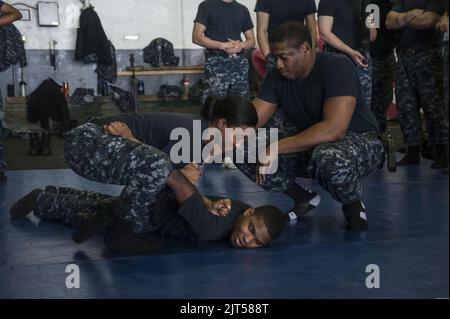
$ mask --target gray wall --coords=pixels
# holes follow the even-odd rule
[[[123,70],[129,63],[128,53],[132,52],[136,54],[136,65],[142,65],[142,49],[150,43],[154,38],[161,37],[165,38],[172,42],[176,50],[176,55],[181,57],[181,65],[190,65],[203,63],[203,49],[192,43],[191,38],[192,28],[198,5],[203,0],[90,0],[100,18],[106,34],[117,49],[118,70]],[[31,9],[31,21],[18,21],[14,24],[26,39],[25,44],[29,65],[25,70],[25,79],[28,83],[28,93],[35,89],[41,82],[51,76],[61,81],[68,80],[72,91],[77,87],[85,87],[96,88],[96,80],[95,65],[84,65],[73,60],[81,3],[77,0],[58,0],[60,23],[59,27],[39,27],[38,22],[37,11]],[[155,94],[161,84],[180,84],[183,76],[165,76],[163,77],[146,77],[141,79],[145,81],[146,94]],[[58,60],[58,72],[54,74],[49,62],[48,51],[49,42],[57,40]],[[5,97],[7,84],[12,83],[11,69],[0,74],[0,89]],[[24,6],[16,3],[24,3],[33,7],[37,5],[37,0],[5,0],[19,9],[29,9]],[[239,0],[239,2],[247,6],[252,14],[252,18],[257,22],[253,10],[257,0]],[[125,89],[129,87],[127,78],[120,78],[117,84]],[[138,40],[128,40],[124,37],[129,35],[138,36]],[[195,82],[201,76],[189,76],[191,82]],[[20,79],[20,72],[18,68],[15,72]]]
[[[24,70],[24,76],[25,80],[28,84],[27,89],[29,95],[41,82],[50,77],[54,78],[57,82],[68,81],[72,93],[77,87],[81,87],[97,89],[97,75],[95,72],[96,64],[84,64],[74,60],[75,50],[58,50],[57,55],[57,70],[55,73],[50,65],[49,50],[27,50],[27,55],[28,65]],[[182,75],[177,76],[149,76],[138,78],[144,81],[147,95],[154,95],[162,84],[181,85]],[[180,65],[195,65],[204,63],[204,50],[200,49],[176,49],[175,54],[180,57]],[[116,54],[118,70],[124,70],[129,64],[129,54],[134,52],[136,60],[136,65],[146,65],[143,61],[143,50],[117,50]],[[6,86],[12,83],[12,68],[0,74],[0,89],[5,97],[7,94]],[[118,86],[125,89],[129,88],[129,77],[119,77],[117,83]],[[20,68],[16,66],[16,94],[19,95],[18,85],[20,78]],[[193,84],[202,77],[201,75],[189,75],[188,77]]]

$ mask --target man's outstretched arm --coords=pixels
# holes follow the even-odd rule
[[[0,14],[1,12],[0,19],[0,26],[8,25],[9,24],[22,18],[22,15],[19,10],[6,3],[4,3],[0,8]]]
[[[169,176],[167,180],[167,185],[171,188],[175,195],[178,203],[181,204],[187,199],[192,196],[192,194],[196,191],[196,187],[186,178],[182,172],[178,170],[174,170]]]
[[[199,192],[193,183],[179,170],[174,170],[169,176],[167,180],[167,185],[171,188],[175,195],[178,203],[181,204],[188,199],[196,192],[201,196],[205,205],[208,210],[212,215],[221,216],[226,216],[229,212],[231,208],[231,200],[227,199],[224,199],[216,201],[212,201],[208,198]]]

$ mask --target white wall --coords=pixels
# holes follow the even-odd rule
[[[157,37],[162,37],[171,41],[176,48],[197,48],[191,41],[192,28],[198,5],[203,0],[90,0],[99,16],[106,33],[117,49],[141,49],[148,45],[150,41]],[[31,10],[31,21],[21,21],[14,23],[26,38],[26,49],[48,49],[48,44],[52,39],[58,42],[57,49],[62,50],[74,49],[81,4],[78,0],[58,0],[59,7],[60,27],[38,27],[36,10]],[[247,6],[256,26],[256,19],[254,11],[256,0],[239,0],[239,2]],[[5,0],[11,4],[20,2],[35,6],[38,0]],[[140,40],[134,41],[124,39],[124,35],[138,35]],[[26,8],[16,4],[17,8]]]

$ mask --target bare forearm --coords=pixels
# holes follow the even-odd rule
[[[307,26],[311,35],[311,45],[312,49],[315,49],[316,45],[317,31],[317,24],[315,16],[315,14],[312,15],[308,16],[307,16],[306,20]]]
[[[322,39],[329,45],[338,50],[348,55],[352,55],[353,49],[347,45],[341,40],[333,33],[332,32],[328,32],[321,35]]]
[[[264,57],[266,57],[270,52],[270,48],[269,44],[268,37],[267,33],[264,31],[258,31],[258,33],[257,35],[259,47],[262,52]]]
[[[386,25],[387,29],[402,29],[406,27],[419,30],[424,30],[434,28],[439,19],[439,14],[432,12],[426,12],[421,9],[416,9],[406,12],[402,13],[392,12],[388,14],[386,21]]]
[[[377,29],[373,28],[371,28],[370,31],[370,42],[374,42],[376,40],[378,32],[377,33]]]
[[[193,41],[194,43],[207,49],[216,49],[223,50],[224,43],[222,42],[216,41],[211,39],[204,35],[199,35],[201,36],[194,36]]]
[[[140,144],[144,144],[144,143],[137,139],[133,137],[129,138],[130,141]]]
[[[249,39],[248,39],[243,42],[243,49],[246,50],[253,49],[255,46],[255,39],[253,38]]]
[[[437,25],[436,24],[436,29],[441,32],[444,33],[449,32],[449,19],[448,12],[445,12],[445,13],[440,19]]]
[[[213,206],[213,201],[212,201],[204,195],[202,194],[201,194],[203,201],[205,205],[208,209],[209,211]]]
[[[312,49],[315,49],[316,45],[316,41],[317,35],[316,27],[315,25],[313,26],[308,25],[311,36],[311,45]]]
[[[22,15],[19,10],[8,4],[4,3],[0,8],[0,26],[3,26],[9,24],[22,18]]]
[[[408,21],[406,25],[408,27],[413,29],[422,30],[433,29],[436,24],[439,20],[440,16],[436,13],[432,12],[424,12],[423,10],[415,9],[417,10],[408,11],[406,20]]]
[[[175,195],[178,203],[180,204],[190,197],[195,192],[196,188],[179,170],[172,171],[167,180],[167,185],[171,188]]]
[[[278,142],[278,154],[288,154],[300,152],[309,150],[314,147],[321,144],[338,141],[344,134],[344,133],[334,128],[326,122],[321,122],[305,130],[299,134],[283,139]]]
[[[395,12],[391,12],[387,15],[386,22],[386,28],[390,30],[395,30],[402,29],[406,23],[402,22],[402,17],[400,13]]]
[[[15,21],[20,19],[20,16],[13,14],[8,14],[6,15],[0,16],[0,26],[8,25],[9,24]]]

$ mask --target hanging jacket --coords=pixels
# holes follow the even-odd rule
[[[117,63],[115,49],[114,45],[109,41],[108,40],[109,52],[112,62],[113,63],[109,65],[99,64],[96,70],[96,72],[98,76],[98,82],[104,82],[112,84],[116,82],[117,76]]]
[[[61,132],[65,132],[70,129],[70,115],[66,100],[61,90],[62,87],[52,79],[47,79],[41,83],[37,89],[27,97],[27,118],[29,122],[34,123],[39,121],[42,128],[48,130],[49,128],[49,121],[50,117],[54,121],[60,123],[60,128]]]
[[[102,65],[111,65],[113,62],[111,58],[109,43],[103,28],[99,17],[92,7],[90,8],[84,9],[80,16],[80,26],[77,31],[76,49],[75,56],[75,60],[80,61],[96,62]]]
[[[144,48],[144,62],[150,64],[155,67],[166,66],[178,66],[180,58],[174,55],[174,51],[173,44],[167,40],[162,38],[157,38],[152,41],[148,46]]]
[[[13,24],[10,24],[5,26],[0,26],[0,72],[6,71],[11,65],[19,64],[23,68],[27,66],[27,61],[26,54],[22,37],[19,31]]]

